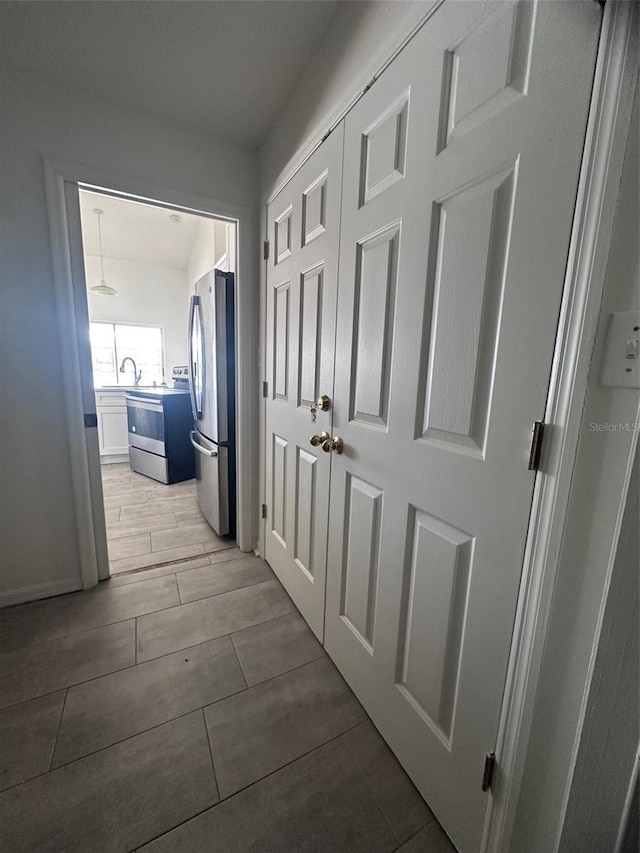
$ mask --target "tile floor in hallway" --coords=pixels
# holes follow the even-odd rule
[[[455,853],[447,838],[265,562],[233,548],[174,565],[116,576],[92,590],[0,610],[0,850],[60,853],[115,851],[246,853]]]
[[[217,536],[207,523],[197,504],[195,480],[166,485],[132,471],[127,462],[101,465],[107,530],[110,570],[112,574],[119,573],[184,559],[232,547],[235,543],[231,539]]]

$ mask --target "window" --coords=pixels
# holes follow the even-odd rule
[[[133,365],[128,361],[125,366],[125,372],[121,373],[119,367],[127,356],[136,362],[137,371],[142,374],[140,382],[144,385],[152,385],[154,381],[160,384],[163,379],[164,354],[163,349],[163,329],[159,326],[141,326],[129,324],[90,322],[90,335],[94,383],[95,387],[120,384],[124,386],[134,385]]]

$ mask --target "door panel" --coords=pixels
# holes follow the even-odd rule
[[[333,398],[335,323],[343,145],[343,128],[341,124],[271,203],[267,212],[271,252],[267,272],[267,358],[268,396],[266,406],[266,448],[267,514],[265,556],[317,636],[322,640],[324,629],[327,527],[331,454],[309,444],[311,435],[332,429],[332,411],[319,411],[313,423],[310,408],[321,393]]]
[[[532,425],[544,412],[585,130],[601,13],[597,3],[446,3],[384,72],[346,117],[336,345],[333,434],[344,439],[345,452],[332,458],[325,646],[461,852],[478,853],[489,798],[481,789],[484,755],[495,748],[534,481],[526,464]]]

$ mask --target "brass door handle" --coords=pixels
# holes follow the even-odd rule
[[[332,437],[334,438],[329,437],[323,441],[322,446],[323,451],[328,453],[332,451],[337,454],[342,454],[344,449],[344,443],[341,437],[337,436]]]
[[[332,438],[329,433],[324,431],[320,434],[315,434],[310,437],[310,444],[315,447],[322,445],[324,450],[324,443]]]

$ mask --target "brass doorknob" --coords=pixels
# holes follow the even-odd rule
[[[342,454],[344,449],[344,443],[341,437],[337,436],[332,438],[328,437],[322,444],[323,451],[328,453],[332,451],[337,454]]]
[[[316,405],[317,409],[324,412],[329,411],[331,403],[330,398],[326,395],[320,395],[316,401]]]
[[[314,434],[310,439],[310,444],[315,447],[322,445],[327,441],[331,439],[330,433],[324,431],[320,434]]]

